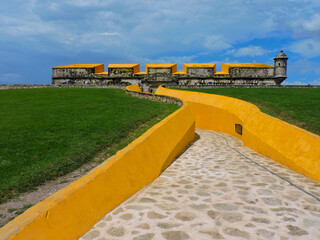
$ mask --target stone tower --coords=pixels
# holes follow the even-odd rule
[[[276,56],[274,59],[274,78],[278,78],[280,80],[281,78],[282,82],[287,76],[286,74],[287,70],[287,60],[288,58],[285,53],[281,50]]]

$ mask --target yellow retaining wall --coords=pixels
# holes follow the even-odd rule
[[[108,212],[158,177],[161,173],[188,144],[194,139],[195,131],[195,119],[190,109],[185,105],[153,127],[126,147],[87,174],[28,210],[24,213],[0,229],[0,239],[34,240],[39,239],[76,239],[85,233],[99,220]],[[138,87],[131,87],[127,90],[133,89],[139,91]]]
[[[129,85],[131,86],[127,86],[126,89],[127,90],[137,92],[142,92],[142,91],[138,85]]]
[[[238,99],[211,94],[178,90],[173,90],[160,87],[156,90],[156,94],[165,95],[175,97],[187,102],[196,118],[196,127],[198,128],[224,132],[232,135],[242,140],[243,144],[258,152],[279,162],[284,165],[315,180],[320,181],[320,137],[314,134],[263,113],[254,105]],[[235,123],[243,125],[243,135],[240,135],[235,132]]]

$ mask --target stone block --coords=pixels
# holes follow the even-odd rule
[[[68,65],[56,67],[53,67],[52,70],[53,70],[52,75],[53,78],[72,78],[87,77],[91,77],[96,73],[103,72],[104,70],[104,64],[71,64],[73,65]]]
[[[214,74],[216,70],[216,64],[212,63],[213,64],[207,63],[193,63],[191,64],[183,64],[183,72],[187,73],[188,76],[195,77],[212,77]]]
[[[139,73],[140,69],[140,65],[138,64],[109,64],[108,69],[108,73],[110,77],[132,77],[134,74]]]
[[[172,78],[172,74],[176,72],[177,70],[177,64],[146,64],[146,73],[148,74],[148,78],[153,81],[170,81]]]

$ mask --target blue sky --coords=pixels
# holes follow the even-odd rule
[[[273,58],[282,48],[288,57],[288,78],[283,84],[320,84],[320,0],[231,0],[227,1],[215,0],[124,0],[120,1],[110,0],[68,0],[62,1],[40,0],[0,0],[0,84],[51,84],[51,67],[60,65],[80,63],[104,63],[106,68],[109,63],[140,63],[143,71],[145,63],[178,63],[178,70],[182,68],[182,63],[197,62],[216,62],[218,71],[222,62],[258,62],[273,65]]]

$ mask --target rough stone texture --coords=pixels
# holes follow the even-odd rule
[[[232,78],[273,78],[274,70],[273,68],[230,68],[230,74]]]
[[[69,66],[64,66],[64,68],[53,68],[52,81],[52,85],[61,85],[65,84],[70,85],[96,85],[100,86],[105,85],[112,85],[116,84],[121,85],[127,85],[138,84],[145,89],[149,88],[153,89],[157,87],[161,84],[166,84],[172,86],[184,86],[188,87],[197,86],[229,86],[233,85],[238,86],[279,86],[286,78],[286,70],[287,66],[285,62],[289,58],[284,59],[278,54],[276,58],[275,57],[274,67],[260,66],[262,67],[245,67],[244,65],[237,67],[230,67],[229,72],[225,74],[215,74],[215,68],[195,67],[187,68],[187,72],[178,73],[176,72],[176,67],[154,67],[157,65],[151,65],[147,66],[147,73],[141,74],[134,74],[133,68],[109,68],[109,74],[94,74],[94,68],[66,68]],[[280,53],[285,56],[283,52]]]
[[[179,79],[178,84],[180,86],[191,86],[198,87],[227,86],[278,86],[277,82],[272,78],[266,79],[268,78],[260,78],[262,79],[256,78],[239,78],[221,77],[217,77],[215,78],[199,79],[197,78]]]
[[[168,167],[154,182],[147,186],[109,213],[102,219],[85,235],[80,239],[85,239],[86,236],[100,236],[94,239],[133,239],[138,236],[142,239],[282,239],[296,239],[311,240],[320,239],[320,202],[277,176],[266,171],[235,151],[231,147],[275,173],[307,191],[320,197],[320,184],[281,165],[243,146],[239,140],[226,134],[202,130],[196,130],[200,138],[195,142]],[[143,199],[153,199],[154,201],[140,201]]]
[[[209,77],[214,75],[214,69],[212,68],[188,68],[187,70],[187,74],[190,76],[205,77]]]
[[[55,86],[45,84],[41,85],[33,84],[3,84],[5,85],[0,84],[0,90],[14,89],[18,89],[33,88],[51,88]]]
[[[132,77],[133,75],[133,68],[109,68],[108,72],[110,77]]]
[[[170,68],[148,68],[148,80],[151,81],[170,81],[172,78],[172,69]]]
[[[55,78],[82,78],[89,77],[89,78],[94,76],[94,68],[53,68],[52,71],[52,77]]]
[[[87,87],[94,86],[101,87],[99,86],[114,87],[123,87],[130,85],[140,85],[142,80],[130,78],[116,78],[112,79],[104,77],[105,78],[99,77],[91,77],[89,78],[59,78],[53,79],[52,84],[55,86],[71,85],[76,86],[83,86]],[[95,75],[98,76],[100,75]]]
[[[145,76],[141,75],[135,75],[131,77],[122,76],[112,77],[108,75],[96,75],[94,74],[87,77],[80,76],[76,77],[66,77],[52,78],[52,84],[57,86],[64,85],[91,85],[95,86],[114,85],[121,85],[121,86],[137,84],[141,86],[144,85],[148,85],[152,88],[156,88],[160,85],[163,85],[175,87],[183,86],[188,87],[204,87],[225,86],[223,87],[232,86],[276,86],[280,86],[280,83],[286,78],[280,79],[281,78],[265,77],[258,77],[259,73],[253,75],[249,77],[234,77],[230,75],[223,75],[205,76],[183,76],[161,73],[156,73],[154,74]]]

